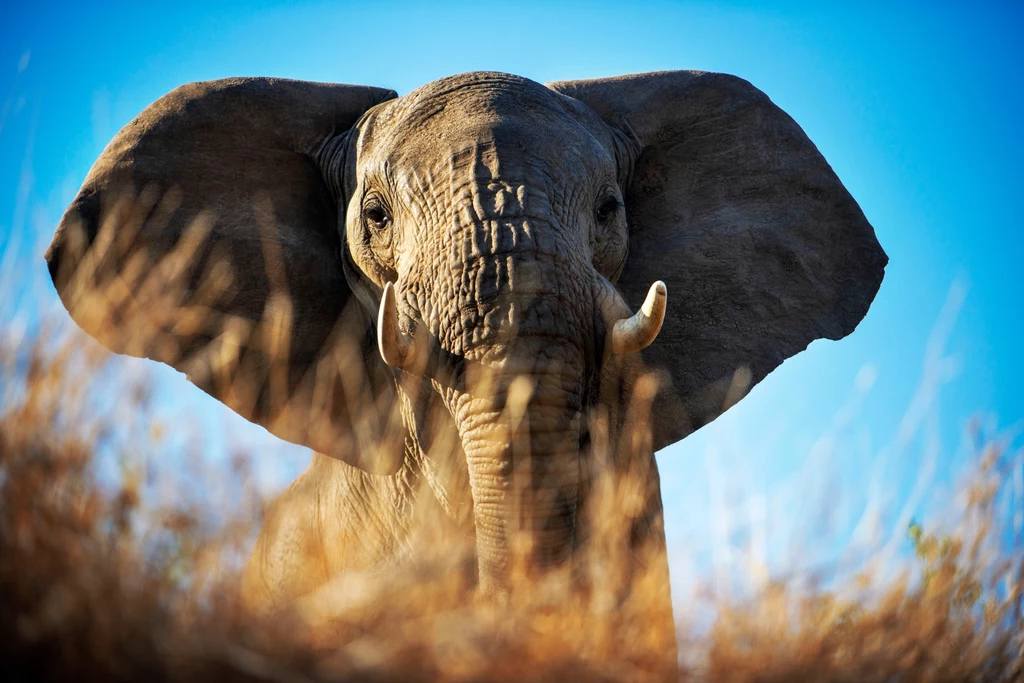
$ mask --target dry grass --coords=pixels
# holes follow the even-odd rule
[[[146,383],[125,387],[125,379],[106,372],[110,357],[76,331],[61,335],[46,327],[30,336],[5,333],[0,353],[0,657],[6,680],[569,680],[644,680],[628,654],[636,641],[651,637],[635,619],[614,626],[600,600],[576,600],[557,586],[537,588],[529,601],[498,607],[472,597],[471,549],[448,539],[411,559],[369,573],[346,576],[303,608],[265,619],[246,613],[239,600],[240,567],[259,525],[262,504],[239,465],[218,484],[232,501],[231,514],[202,505],[155,503],[146,480],[146,454],[167,451],[154,425]],[[1017,462],[996,444],[980,445],[974,476],[962,485],[969,502],[961,525],[940,537],[914,526],[907,541],[918,553],[909,567],[865,567],[853,583],[826,590],[773,581],[753,597],[713,599],[715,618],[710,630],[682,629],[688,665],[679,673],[683,680],[732,681],[1011,681],[1024,677],[1023,563],[1021,538],[998,508]],[[149,321],[178,305],[167,301],[170,281],[184,276],[181,268],[147,269],[134,263],[135,272],[151,281],[127,288],[121,278],[106,293],[122,321],[130,304]],[[595,520],[594,577],[614,572],[616,543],[602,543],[601,532],[621,533]],[[620,508],[629,486],[603,481],[607,492],[593,514]],[[273,346],[277,323],[249,330]],[[120,466],[116,476],[100,475],[99,461]],[[644,430],[643,420],[629,420],[634,429]],[[95,325],[111,314],[100,310]]]

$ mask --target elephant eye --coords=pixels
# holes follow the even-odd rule
[[[377,230],[382,230],[386,228],[390,222],[390,218],[385,210],[382,206],[374,204],[365,208],[363,212],[363,217],[369,226]]]
[[[619,201],[614,197],[607,197],[599,203],[595,211],[595,218],[600,223],[605,223],[612,218],[619,207]]]

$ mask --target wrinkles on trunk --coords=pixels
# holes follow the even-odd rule
[[[498,397],[464,395],[458,410],[461,435],[466,456],[474,505],[480,587],[487,594],[508,593],[515,578],[532,579],[570,560],[574,542],[579,474],[578,447],[581,417],[578,394],[544,385],[543,379],[522,375],[510,379]]]
[[[453,154],[445,186],[452,193],[434,204],[453,207],[442,223],[422,232],[422,242],[447,258],[422,258],[399,277],[400,309],[418,313],[439,348],[437,367],[449,372],[430,374],[454,418],[467,461],[476,530],[480,588],[488,594],[510,593],[513,579],[521,576],[528,581],[571,560],[575,532],[583,393],[593,360],[592,300],[586,235],[561,226],[570,216],[566,194],[520,156],[498,154],[499,140],[486,140]],[[430,215],[431,202],[424,200],[424,215]]]

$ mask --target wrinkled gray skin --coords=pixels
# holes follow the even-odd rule
[[[354,276],[349,281],[357,298],[372,307],[384,282],[396,282],[401,320],[409,327],[419,323],[447,354],[497,371],[494,396],[463,390],[458,377],[442,385],[434,376],[398,382],[406,396],[427,393],[417,383],[425,381],[434,389],[453,418],[465,457],[474,504],[481,587],[488,591],[501,590],[509,559],[510,505],[532,511],[518,523],[534,533],[537,565],[565,560],[571,549],[576,517],[582,409],[589,396],[605,332],[594,307],[596,297],[621,268],[626,256],[625,212],[616,208],[603,222],[594,218],[601,201],[622,205],[612,135],[594,115],[542,87],[515,78],[493,75],[437,82],[369,113],[350,140],[345,158],[361,160],[346,176],[351,179],[346,238]],[[534,485],[527,491],[514,491],[511,442],[496,438],[508,383],[518,376],[527,376],[535,386],[523,420],[530,425],[529,447]],[[366,207],[380,205],[391,219],[382,232],[363,218]],[[415,413],[408,420],[415,435],[423,433]],[[532,502],[514,499],[530,495]]]
[[[257,321],[271,286],[255,246],[258,198],[270,197],[289,292],[297,301],[288,386],[301,419],[277,422],[265,401],[244,405],[228,395],[202,351],[214,336],[167,332],[183,352],[169,357],[155,345],[137,349],[108,330],[76,318],[110,348],[172,363],[199,386],[284,438],[312,446],[321,453],[273,506],[249,564],[245,589],[253,604],[280,607],[344,570],[371,567],[409,549],[409,530],[425,520],[445,519],[453,534],[475,534],[480,591],[494,596],[509,592],[510,539],[519,532],[531,540],[527,567],[537,577],[578,557],[588,532],[582,524],[591,471],[588,426],[595,407],[608,408],[618,429],[641,367],[660,373],[652,439],[614,450],[615,472],[645,473],[642,503],[623,542],[638,565],[660,577],[662,600],[651,609],[651,621],[672,620],[655,450],[676,441],[721,413],[781,362],[820,337],[838,339],[853,331],[879,288],[886,259],[860,209],[798,126],[756,89],[736,77],[690,72],[662,73],[544,85],[506,74],[473,73],[442,79],[399,98],[387,90],[263,79],[237,79],[185,86],[152,105],[105,150],[64,219],[47,256],[58,290],[74,317],[70,233],[79,225],[95,240],[101,209],[120,193],[136,193],[148,185],[181,190],[176,215],[136,240],[156,255],[167,251],[201,209],[217,206],[212,241],[222,249],[205,252],[200,262],[227,258],[239,276],[219,311]],[[368,423],[343,406],[354,398],[341,380],[328,409],[311,396],[309,368],[339,348],[365,370],[363,400],[400,401],[402,425]],[[668,283],[669,311],[661,335],[643,354],[613,355],[608,349],[610,326],[637,309],[655,279]],[[374,337],[383,286],[396,287],[399,328],[424,352],[418,366],[398,369],[382,363]],[[533,389],[515,435],[504,417],[510,383],[524,375]],[[360,429],[395,435],[394,447],[366,453],[346,438]],[[493,392],[474,391],[472,376],[485,370],[495,373]],[[335,430],[337,441],[316,436],[309,425],[318,420]],[[628,599],[630,571],[614,593]]]

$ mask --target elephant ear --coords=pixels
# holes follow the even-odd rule
[[[552,89],[586,103],[625,138],[640,143],[625,193],[630,226],[628,258],[617,285],[634,311],[640,306],[651,282],[660,279],[668,284],[669,307],[661,334],[642,354],[648,366],[666,371],[670,379],[655,401],[654,447],[663,448],[719,416],[780,364],[819,338],[839,339],[851,333],[865,315],[881,283],[887,259],[862,211],[804,131],[763,93],[744,80],[724,74],[674,71],[549,84]]]
[[[276,435],[373,471],[394,471],[398,464],[368,459],[352,440],[366,414],[357,416],[349,407],[382,397],[389,385],[379,380],[371,327],[352,305],[340,258],[339,205],[321,170],[322,155],[336,158],[347,132],[368,109],[397,95],[388,89],[262,78],[235,78],[184,85],[156,101],[120,131],[100,156],[60,223],[45,258],[60,298],[77,323],[113,351],[162,361],[185,373],[197,386]]]

